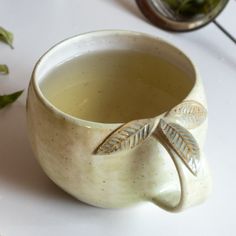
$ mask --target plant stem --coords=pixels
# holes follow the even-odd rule
[[[218,28],[219,29],[230,39],[236,44],[236,38],[225,29],[220,23],[215,20],[213,20],[213,22]]]

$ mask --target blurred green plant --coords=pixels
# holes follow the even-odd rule
[[[20,91],[19,91],[6,95],[0,95],[0,109],[1,109],[17,100],[17,99],[23,92],[23,90]]]
[[[10,94],[4,95],[0,95],[0,109],[1,109],[17,100],[17,99],[23,92],[23,90],[21,90]],[[14,38],[12,33],[1,27],[0,28],[0,41],[1,41],[7,44],[13,49],[13,38]],[[4,64],[0,64],[0,75],[5,75],[9,73],[9,71],[8,66]]]
[[[0,41],[1,41],[7,44],[13,49],[13,40],[14,38],[13,34],[2,27],[0,27]]]
[[[198,15],[204,15],[208,14],[219,4],[220,0],[162,0],[176,15],[184,17],[194,17]]]
[[[4,64],[0,64],[0,74],[1,74],[5,75],[9,73],[9,71],[8,66]]]

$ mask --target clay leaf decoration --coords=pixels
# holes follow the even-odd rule
[[[141,120],[137,120],[129,122],[125,124],[116,130],[107,137],[103,143],[99,146],[95,152],[95,154],[100,155],[107,155],[115,153],[121,151],[125,150],[129,150],[135,147],[145,141],[153,133],[157,126],[155,119],[143,119]]]
[[[177,124],[173,123],[168,123],[161,119],[159,123],[158,127],[155,133],[156,136],[165,148],[169,151],[174,151],[181,159],[190,171],[195,175],[197,175],[199,167],[200,159],[200,150],[198,145],[197,142],[193,136],[188,130],[181,126]]]
[[[205,107],[201,104],[198,102],[192,100],[188,100],[181,103],[172,109],[166,114],[166,118],[170,121],[173,121],[179,124],[187,129],[192,129],[197,127],[201,125],[206,119],[207,115],[207,111]]]

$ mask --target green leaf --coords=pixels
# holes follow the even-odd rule
[[[1,95],[0,98],[0,109],[1,109],[17,100],[17,99],[23,92],[23,90],[19,91],[18,91],[11,94],[5,95]]]
[[[0,64],[0,74],[1,74],[5,75],[9,73],[9,69],[8,69],[7,65]]]
[[[1,27],[0,28],[0,41],[1,41],[7,44],[13,49],[13,44],[12,46],[13,42],[13,34],[5,29]]]

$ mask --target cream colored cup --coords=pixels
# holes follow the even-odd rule
[[[188,57],[172,45],[158,38],[140,33],[125,31],[99,31],[76,36],[59,43],[42,56],[35,66],[29,87],[27,103],[27,108],[29,135],[35,155],[46,174],[59,186],[74,197],[82,201],[95,206],[107,208],[122,207],[136,203],[146,201],[152,202],[164,209],[174,212],[197,204],[205,200],[211,188],[211,179],[202,148],[207,126],[207,116],[206,103],[202,83],[196,69]],[[73,117],[59,110],[45,98],[40,89],[39,85],[47,72],[65,60],[90,52],[108,49],[127,50],[136,50],[160,56],[181,68],[188,74],[192,84],[191,90],[184,95],[185,99],[179,104],[156,117],[132,121],[126,124],[109,124],[92,122]]]

